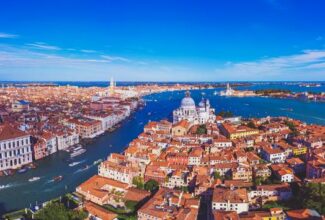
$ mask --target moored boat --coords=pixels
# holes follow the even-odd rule
[[[82,148],[82,146],[78,146],[78,147],[74,149],[70,155],[71,157],[75,157],[80,155],[86,152],[86,149]]]
[[[28,170],[29,169],[25,167],[20,169],[17,171],[17,172],[21,174],[24,173],[26,173]]]

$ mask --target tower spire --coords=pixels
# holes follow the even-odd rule
[[[110,80],[110,84],[109,91],[110,95],[113,95],[114,93],[116,82],[115,84],[114,79],[112,76]]]

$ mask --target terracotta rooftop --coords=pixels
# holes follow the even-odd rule
[[[248,197],[246,189],[242,189],[230,190],[222,188],[215,188],[213,194],[213,202],[220,202],[222,203],[230,201],[228,202],[232,203],[248,203]]]
[[[20,130],[13,127],[8,124],[5,124],[0,126],[0,141],[4,140],[13,139],[21,137],[27,136],[28,134]]]
[[[112,220],[116,219],[117,215],[117,214],[114,213],[109,211],[106,209],[91,202],[87,202],[84,207],[87,211],[89,213],[93,216],[94,216],[103,220]]]

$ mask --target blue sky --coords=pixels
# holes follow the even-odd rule
[[[308,1],[298,0],[210,0],[145,0],[120,0],[116,1],[104,0],[57,0],[53,1],[37,0],[22,1],[18,0],[2,0],[0,4],[0,80],[31,80],[52,81],[56,80],[91,81],[107,80],[112,76],[121,81],[217,81],[302,80],[325,80],[325,2],[321,0]]]

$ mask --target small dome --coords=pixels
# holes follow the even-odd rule
[[[199,107],[205,107],[205,100],[203,98],[199,104]]]

